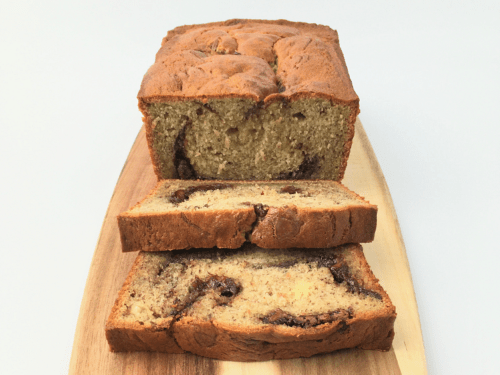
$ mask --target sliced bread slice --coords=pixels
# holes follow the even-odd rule
[[[332,181],[211,181],[163,180],[143,201],[118,216],[118,221],[123,251],[159,251],[195,248],[239,248],[246,240],[264,248],[281,248],[304,247],[313,248],[332,247],[347,243],[359,243],[373,241],[376,227],[377,206],[371,204],[339,183]]]
[[[106,335],[111,351],[154,351],[172,353],[189,352],[207,357],[237,361],[260,361],[285,358],[306,357],[345,348],[389,350],[394,334],[395,308],[369,268],[360,245],[352,244],[326,249],[284,249],[269,251],[247,244],[239,250],[223,250],[213,249],[164,252],[140,252],[119,295],[106,324]]]

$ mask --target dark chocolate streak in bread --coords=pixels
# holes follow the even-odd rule
[[[269,210],[269,206],[259,203],[253,205],[254,207],[254,211],[256,215],[256,220],[252,223],[251,228],[250,230],[245,233],[246,240],[249,242],[251,241],[251,235],[254,231],[256,227],[259,223],[263,221]],[[251,205],[251,203],[249,202],[244,202],[245,205]]]
[[[177,173],[177,177],[181,179],[199,179],[199,177],[192,166],[190,161],[187,157],[185,151],[185,140],[187,128],[192,125],[192,121],[186,116],[186,122],[177,136],[174,145],[174,166]]]
[[[275,178],[279,180],[309,179],[314,173],[320,169],[319,158],[318,156],[309,157],[308,155],[304,155],[304,159],[298,169],[298,170],[285,173],[281,173]]]
[[[254,209],[258,219],[262,219],[267,215],[269,208],[269,206],[259,203],[254,205]]]
[[[301,193],[304,191],[300,188],[296,188],[296,187],[292,185],[289,185],[282,188],[281,187],[280,193],[286,193],[290,194]]]
[[[307,328],[339,320],[344,321],[348,319],[352,319],[354,315],[352,308],[346,309],[338,309],[332,312],[314,315],[303,315],[295,316],[279,309],[273,311],[261,318],[262,322],[268,324],[285,325],[291,327],[296,327]]]
[[[226,305],[230,303],[232,299],[241,291],[241,284],[233,279],[228,277],[215,275],[211,275],[203,280],[202,279],[196,278],[192,285],[189,288],[189,294],[185,297],[183,301],[177,300],[175,302],[174,308],[169,315],[174,315],[178,316],[182,314],[183,311],[189,307],[199,298],[205,295],[210,290],[214,290],[216,294],[215,298],[218,305]]]
[[[189,196],[196,192],[202,192],[214,190],[219,190],[226,189],[235,187],[231,184],[226,184],[217,183],[213,184],[208,184],[186,187],[188,188],[178,190],[172,193],[169,199],[170,202],[176,204],[183,202],[189,199]]]
[[[336,283],[341,284],[345,282],[349,292],[352,293],[364,294],[373,297],[377,299],[382,300],[382,296],[378,293],[368,289],[362,287],[359,283],[351,273],[348,266],[345,262],[344,258],[340,255],[338,255],[333,258],[327,258],[320,255],[308,259],[309,262],[317,262],[318,267],[328,267],[333,276]]]

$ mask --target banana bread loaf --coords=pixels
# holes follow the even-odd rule
[[[394,336],[393,324],[396,316],[394,307],[367,264],[360,245],[351,244],[336,248],[310,250],[299,249],[277,250],[269,252],[248,244],[236,251],[207,249],[203,251],[141,252],[133,266],[106,323],[106,334],[111,351],[153,351],[173,353],[189,352],[207,357],[237,361],[260,361],[283,358],[306,357],[345,348],[389,350]]]
[[[156,174],[161,179],[230,179],[253,180],[284,179],[330,179],[340,181],[344,173],[354,133],[354,123],[359,110],[359,99],[354,91],[339,44],[337,32],[325,26],[284,21],[231,20],[224,22],[179,27],[169,32],[156,56],[155,62],[144,76],[138,96],[140,109],[143,113],[149,147]]]
[[[247,240],[263,248],[280,248],[303,247],[315,248],[330,247],[353,242],[368,242],[373,241],[376,227],[377,207],[369,203],[337,182],[320,180],[314,181],[224,181],[164,180],[142,201],[118,217],[118,221],[123,251],[158,251],[195,248],[238,248]]]

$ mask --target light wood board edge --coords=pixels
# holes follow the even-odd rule
[[[379,278],[382,285],[391,298],[398,314],[395,324],[396,333],[393,346],[402,374],[427,374],[424,346],[417,304],[406,251],[393,202],[386,181],[363,126],[359,120],[356,123],[356,132],[347,169],[343,182],[346,186],[360,195],[365,197],[372,203],[377,204],[379,208],[377,221],[378,223],[374,243],[363,244],[365,255],[375,275]]]

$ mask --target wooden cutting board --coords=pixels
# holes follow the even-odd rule
[[[105,321],[137,253],[122,253],[116,219],[117,215],[142,199],[157,183],[149,157],[144,130],[140,131],[122,171],[107,211],[99,239],[90,268],[76,329],[69,372],[76,375],[91,374],[135,375],[158,374],[344,374],[426,374],[425,355],[416,301],[407,257],[396,214],[386,182],[363,127],[358,120],[356,124],[356,132],[343,184],[379,206],[376,236],[373,243],[363,245],[366,257],[372,269],[391,298],[398,314],[395,324],[395,337],[392,349],[387,352],[367,351],[351,349],[310,358],[249,363],[228,362],[204,358],[188,354],[141,353],[110,353],[104,334]]]

